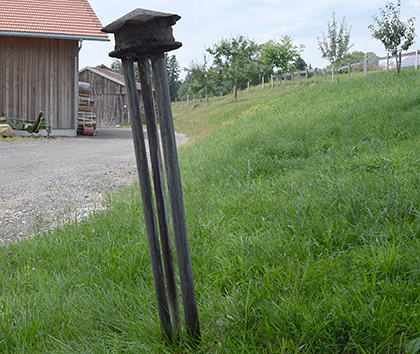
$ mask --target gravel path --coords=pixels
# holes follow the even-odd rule
[[[34,233],[50,229],[67,220],[86,217],[93,211],[101,208],[101,201],[107,191],[132,184],[137,175],[131,129],[98,129],[97,135],[90,137],[39,139],[27,139],[0,143],[0,244],[5,245],[19,240]],[[177,143],[180,144],[186,141],[186,136],[177,135]]]

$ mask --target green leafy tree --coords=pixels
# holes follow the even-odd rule
[[[352,71],[363,71],[363,61],[368,60],[368,71],[375,70],[380,70],[379,62],[377,60],[378,56],[373,52],[369,52],[365,53],[361,51],[355,51],[348,54],[340,61],[339,66],[344,66],[348,64],[359,64],[352,67]]]
[[[381,19],[374,14],[373,19],[375,23],[368,26],[368,27],[372,32],[372,37],[381,41],[387,51],[396,58],[397,68],[397,75],[400,75],[401,63],[401,52],[407,50],[414,43],[415,33],[414,23],[415,21],[415,17],[411,17],[405,22],[401,21],[400,14],[401,1],[397,0],[396,6],[391,2],[387,2],[385,6],[380,9],[381,15]]]
[[[193,96],[198,96],[205,97],[207,103],[207,92],[210,79],[209,81],[208,73],[206,67],[206,61],[202,64],[191,62],[189,68],[184,69],[187,73],[187,74],[179,89],[179,97],[184,100],[186,99],[188,95]],[[210,84],[211,87],[214,86]]]
[[[177,100],[178,98],[178,91],[181,83],[179,79],[180,75],[180,67],[175,55],[169,56],[165,54],[167,70],[168,82],[170,94],[171,101],[173,102]]]
[[[333,18],[332,22],[328,22],[328,32],[326,36],[322,31],[322,40],[318,39],[318,45],[321,52],[323,58],[327,59],[332,65],[336,69],[343,58],[348,54],[349,50],[352,46],[350,43],[350,35],[351,27],[346,22],[344,17],[341,23],[336,22],[335,14],[333,11]],[[337,74],[337,80],[339,80]]]
[[[118,59],[114,59],[112,63],[111,64],[111,69],[112,69],[117,72],[121,74],[123,74],[123,70],[121,60]]]
[[[278,41],[271,40],[264,44],[262,48],[261,58],[263,62],[277,70],[277,72],[286,73],[296,68],[295,64],[300,57],[300,53],[304,47],[303,45],[294,45],[290,36],[284,36]]]
[[[237,100],[238,83],[242,80],[247,80],[254,69],[259,47],[257,43],[240,35],[235,38],[227,39],[223,39],[212,47],[206,49],[208,53],[213,56],[213,64],[222,80],[229,80],[233,81],[234,95]]]
[[[297,70],[301,71],[306,70],[306,69],[308,66],[306,62],[302,59],[300,55],[299,55],[297,59],[295,61],[294,65]]]

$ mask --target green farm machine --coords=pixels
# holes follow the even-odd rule
[[[8,117],[4,113],[0,117],[0,124],[8,124],[14,130],[19,130],[26,131],[29,133],[38,133],[42,129],[46,130],[48,137],[51,132],[51,125],[47,124],[44,117],[42,110],[38,115],[35,121],[19,118]]]

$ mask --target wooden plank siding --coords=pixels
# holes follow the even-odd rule
[[[91,83],[91,97],[94,102],[93,111],[96,115],[97,127],[112,127],[120,124],[121,126],[129,124],[128,117],[128,106],[125,86],[118,83],[87,69],[88,70],[82,70],[79,74],[79,81]]]
[[[34,120],[39,112],[43,110],[47,123],[52,124],[52,129],[74,129],[75,117],[75,57],[78,53],[78,41],[74,40],[15,37],[0,36],[0,113],[4,112],[8,116]]]

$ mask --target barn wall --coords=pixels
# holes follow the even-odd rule
[[[70,40],[12,37],[0,37],[0,111],[11,117],[24,118],[34,120],[40,111],[43,111],[47,122],[52,125],[52,129],[74,129],[75,105],[75,57],[78,51],[78,41]]]
[[[84,70],[79,75],[79,80],[90,83],[91,85],[91,97],[95,102],[93,107],[93,111],[96,115],[97,125],[99,127],[110,127],[118,125],[124,125],[128,124],[128,108],[125,87],[115,82],[93,72],[89,70]]]

